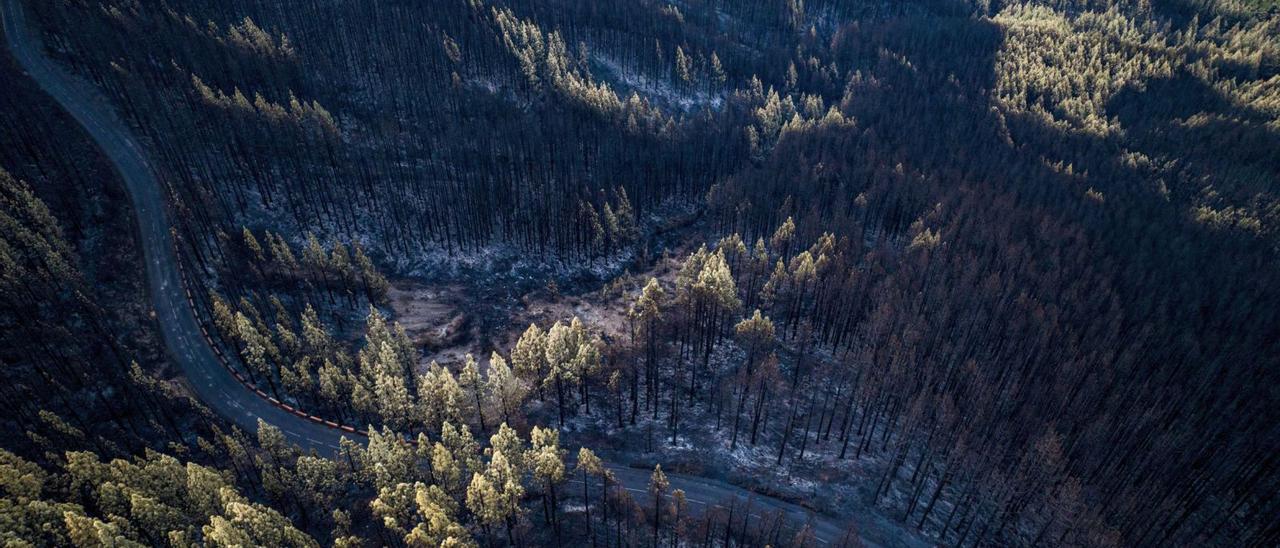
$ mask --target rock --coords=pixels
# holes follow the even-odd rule
[[[464,343],[469,336],[468,326],[470,322],[470,318],[467,314],[459,313],[452,318],[449,322],[424,334],[421,339],[421,343],[429,350],[435,351]]]

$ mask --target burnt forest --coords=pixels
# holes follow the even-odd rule
[[[1258,0],[0,0],[0,407],[0,545],[18,547],[636,547],[1280,547],[1280,1]]]

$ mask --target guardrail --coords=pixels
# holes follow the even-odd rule
[[[207,345],[211,348],[218,360],[231,375],[248,390],[261,398],[268,403],[286,412],[336,430],[368,437],[368,433],[351,426],[338,423],[309,413],[289,405],[269,395],[238,371],[232,364],[221,348],[212,338],[195,302],[191,289],[191,283],[181,258],[181,250],[176,240],[172,242],[177,262],[177,268],[188,303]],[[413,444],[416,440],[406,440]]]

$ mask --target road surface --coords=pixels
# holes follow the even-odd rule
[[[162,338],[171,359],[179,365],[199,399],[211,409],[249,432],[256,432],[259,419],[280,429],[291,442],[326,455],[336,451],[345,432],[286,411],[246,387],[227,370],[205,340],[182,281],[163,191],[142,148],[130,129],[92,85],[66,71],[44,55],[40,40],[26,23],[21,0],[0,0],[0,10],[7,49],[29,76],[85,129],[118,171],[126,187],[137,218],[140,244],[145,258],[148,290]],[[668,473],[672,489],[683,489],[694,513],[734,498],[753,501],[754,521],[778,510],[799,523],[810,523],[818,544],[839,543],[845,532],[844,522],[828,516],[816,515],[799,506],[775,498],[765,497],[726,483],[699,477]],[[923,545],[913,536],[878,515],[858,522],[859,537],[869,545],[898,546]],[[620,484],[642,501],[646,497],[650,471],[609,464]]]

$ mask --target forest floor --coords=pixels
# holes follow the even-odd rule
[[[485,365],[492,350],[507,354],[527,327],[535,323],[545,329],[557,321],[568,322],[576,316],[608,342],[630,336],[627,312],[635,296],[650,276],[671,283],[680,266],[680,259],[688,249],[687,243],[636,272],[627,271],[606,284],[578,284],[564,289],[552,283],[536,286],[520,296],[497,294],[490,286],[501,284],[500,275],[472,283],[427,283],[413,279],[394,279],[388,294],[389,307],[395,320],[405,329],[410,339],[423,350],[421,365],[425,366],[434,360],[443,365],[460,364],[469,352]]]
[[[724,411],[718,422],[714,410],[703,404],[679,403],[680,425],[673,441],[669,421],[671,401],[664,388],[656,417],[642,399],[636,423],[632,426],[628,404],[623,427],[618,427],[616,403],[602,393],[593,394],[590,412],[580,408],[572,412],[561,431],[566,445],[591,447],[613,462],[647,470],[660,463],[665,470],[727,482],[826,514],[850,519],[868,544],[882,546],[919,546],[921,537],[868,502],[884,455],[878,435],[861,459],[840,459],[839,424],[811,427],[824,435],[810,434],[804,458],[797,458],[798,440],[805,428],[799,416],[782,464],[777,464],[781,435],[790,405],[781,403],[774,416],[766,418],[756,445],[749,442],[749,432],[740,431],[737,446],[731,449],[731,411]],[[388,302],[394,318],[423,350],[420,368],[434,361],[456,370],[470,352],[485,369],[492,350],[506,355],[531,322],[547,329],[554,321],[567,321],[577,316],[608,343],[627,341],[630,331],[626,311],[649,277],[661,279],[669,288],[684,258],[701,242],[692,237],[676,242],[642,268],[631,268],[609,282],[558,286],[553,283],[526,284],[527,291],[517,297],[495,289],[508,282],[504,275],[482,276],[469,281],[429,282],[411,279],[394,279]],[[725,341],[712,353],[709,368],[725,372],[744,359],[741,350]],[[548,425],[556,422],[556,408],[550,399],[540,404],[534,395],[530,417]],[[779,351],[784,367],[794,362],[794,351],[784,345]],[[905,495],[895,492],[888,495],[893,500]],[[750,416],[744,416],[743,423],[749,428]],[[813,356],[817,359],[832,360],[831,356]]]
[[[626,315],[633,299],[651,276],[670,284],[685,257],[701,242],[695,235],[702,233],[698,215],[684,207],[667,205],[660,213],[651,213],[646,223],[657,228],[645,238],[643,249],[620,252],[611,257],[573,261],[555,268],[533,267],[498,253],[484,253],[488,258],[474,263],[446,261],[450,268],[419,268],[405,276],[391,278],[387,309],[423,352],[420,364],[424,369],[433,359],[443,365],[460,365],[469,352],[485,367],[492,350],[506,355],[532,322],[546,330],[556,321],[569,322],[575,315],[608,343],[630,335]]]
[[[661,463],[663,470],[722,481],[756,493],[794,503],[821,514],[847,519],[868,546],[925,546],[924,538],[900,520],[899,508],[905,508],[908,494],[894,488],[881,499],[883,507],[871,503],[872,494],[893,451],[893,439],[881,440],[882,428],[851,436],[846,459],[841,457],[840,424],[822,424],[806,415],[807,400],[776,403],[772,416],[766,414],[755,444],[750,441],[751,410],[744,410],[736,445],[732,442],[732,406],[727,404],[718,417],[715,409],[701,400],[693,404],[682,395],[675,407],[679,422],[673,439],[669,418],[673,407],[666,386],[655,403],[657,414],[645,401],[642,388],[636,421],[632,425],[629,404],[623,404],[624,416],[619,427],[617,403],[603,393],[592,399],[590,412],[578,407],[561,430],[567,444],[591,447],[608,460],[644,470]],[[710,358],[710,370],[725,374],[746,357],[736,345],[721,343]],[[556,409],[552,398],[539,405],[535,397],[533,414],[549,425],[556,422]],[[792,431],[779,464],[782,435],[792,406],[797,407]],[[795,358],[792,348],[779,348],[784,373]],[[941,501],[931,517],[945,516],[950,504]],[[903,477],[912,475],[914,462],[907,462],[898,473]],[[869,440],[869,448],[855,458],[856,446],[865,439]],[[804,456],[799,456],[800,437],[806,436]],[[664,366],[664,378],[671,378],[670,366]],[[704,391],[708,381],[702,380],[700,389]],[[817,389],[801,387],[801,393]]]

